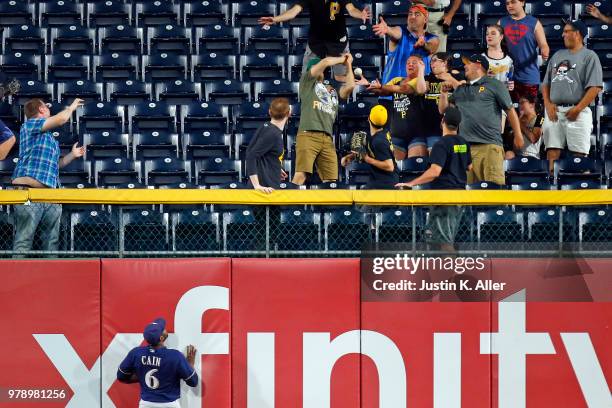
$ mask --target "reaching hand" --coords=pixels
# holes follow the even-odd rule
[[[377,79],[373,81],[372,81],[368,87],[367,89],[370,90],[378,90],[382,88],[382,85],[378,79]]]
[[[601,11],[598,8],[598,7],[592,4],[588,4],[586,8],[587,12],[592,16],[597,19],[601,19],[602,15]]]
[[[193,367],[195,362],[196,348],[192,345],[188,345],[186,349],[186,358],[189,364]]]
[[[72,155],[76,158],[84,156],[85,152],[85,148],[84,146],[78,147],[78,142],[73,144],[71,151]]]
[[[448,14],[445,14],[443,18],[443,24],[447,26],[451,26],[452,20],[453,18],[454,17]]]
[[[258,23],[262,25],[273,25],[275,24],[274,17],[272,16],[264,16],[266,17],[261,17],[258,19]]]
[[[287,179],[288,178],[288,174],[282,169],[281,170],[281,180],[283,180],[283,181]]]
[[[363,76],[362,75],[360,79],[355,81],[355,84],[359,86],[370,86],[370,82]]]
[[[257,185],[259,186],[254,186],[254,189],[263,193],[268,194],[272,193],[274,190],[274,188],[261,186],[262,185]]]
[[[363,24],[366,24],[367,21],[370,20],[371,16],[371,12],[368,6],[365,6],[362,11],[361,13],[361,17],[363,21]]]
[[[344,57],[344,65],[350,66],[351,64],[352,66],[353,58],[353,57],[351,53],[346,53],[341,55]]]
[[[377,36],[382,37],[383,37],[388,34],[389,30],[389,28],[382,16],[380,17],[379,18],[379,23],[372,26],[373,30],[373,31]]]
[[[70,109],[74,111],[79,107],[85,106],[84,105],[84,100],[77,98],[76,98],[69,107]]]

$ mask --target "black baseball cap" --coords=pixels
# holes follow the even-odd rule
[[[486,71],[488,71],[489,67],[489,63],[486,57],[480,54],[474,54],[469,57],[463,56],[461,61],[465,64],[464,65],[470,62],[475,63],[480,63],[485,70]]]
[[[460,110],[457,107],[449,106],[445,111],[443,115],[443,121],[447,126],[451,126],[458,127],[460,123],[462,118]]]
[[[580,33],[584,39],[588,34],[588,28],[586,24],[582,21],[580,20],[576,20],[562,19],[563,24],[567,25],[571,25],[576,31],[580,32]]]

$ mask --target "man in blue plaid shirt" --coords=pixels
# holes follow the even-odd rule
[[[85,151],[84,147],[78,147],[78,143],[74,144],[70,153],[60,159],[60,149],[58,141],[54,138],[50,130],[61,126],[68,122],[73,112],[84,103],[81,99],[75,99],[71,105],[58,114],[51,116],[49,108],[41,99],[31,99],[24,106],[26,120],[20,129],[19,142],[19,160],[13,174],[12,184],[19,188],[57,188],[59,184],[59,168],[66,166],[76,158],[84,156]],[[37,203],[25,203],[27,204],[14,206],[15,236],[13,246],[14,253],[22,253],[30,250],[37,227],[41,226],[42,251],[58,251],[61,208],[61,204]]]

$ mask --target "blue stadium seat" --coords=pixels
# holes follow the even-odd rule
[[[187,133],[195,133],[205,131],[218,131],[224,133],[228,132],[229,128],[228,126],[229,110],[227,106],[222,106],[212,102],[203,102],[201,103],[194,103],[181,107],[181,114],[182,132]]]
[[[188,70],[188,60],[186,56],[180,55],[173,53],[167,53],[165,52],[158,55],[143,56],[143,76],[146,81],[158,82],[180,79],[186,79]]]
[[[559,190],[573,190],[594,189],[599,189],[603,188],[601,181],[591,180],[585,180],[581,181],[570,181],[559,184]]]
[[[612,214],[609,209],[599,209],[597,210],[580,211],[578,215],[579,233],[579,238],[581,242],[597,242],[608,243],[612,241]]]
[[[377,17],[383,17],[385,22],[390,26],[405,26],[407,21],[409,5],[404,2],[399,0],[395,0],[391,1],[376,1],[376,13]],[[379,20],[376,18],[376,22]]]
[[[238,27],[257,26],[259,17],[276,15],[278,11],[275,2],[268,2],[260,0],[253,0],[248,2],[245,1],[232,3],[233,25]]]
[[[371,165],[364,163],[360,163],[353,161],[345,168],[346,176],[345,176],[349,184],[359,186],[367,184],[371,179]]]
[[[299,83],[291,82],[285,79],[280,78],[266,81],[259,81],[254,83],[254,90],[255,100],[261,103],[269,103],[276,98],[284,98],[288,99],[289,103],[294,103],[298,101]]]
[[[602,175],[602,169],[601,162],[595,160],[587,157],[567,157],[560,160],[555,163],[555,173],[558,186],[559,185],[568,184],[578,180],[579,182],[592,180],[601,183]]]
[[[244,45],[244,50],[248,52],[259,51],[270,53],[276,52],[282,55],[286,54],[288,47],[288,33],[286,29],[275,26],[269,26],[256,27],[246,27],[244,30],[244,36],[242,41]]]
[[[107,158],[128,158],[129,135],[120,133],[110,132],[102,130],[90,133],[83,134],[83,143],[86,147],[87,152],[86,156],[88,160],[95,160]]]
[[[501,185],[492,182],[480,181],[482,182],[473,183],[466,186],[467,190],[500,190],[505,188],[505,186]]]
[[[545,181],[537,182],[533,182],[527,182],[515,184],[510,184],[510,189],[520,191],[527,190],[525,191],[534,190],[549,190],[553,188],[549,181]]]
[[[527,11],[527,13],[532,15],[540,20],[541,24],[545,25],[557,23],[563,19],[568,19],[572,14],[571,5],[573,4],[559,0],[547,0],[545,1],[539,1],[531,2]]]
[[[118,186],[122,185],[137,184],[140,182],[140,175],[133,160],[125,157],[115,157],[92,161],[92,174],[96,185],[102,187]]]
[[[120,250],[129,251],[166,251],[168,248],[168,236],[169,228],[168,215],[150,210],[124,210],[122,215],[123,239],[120,243]]]
[[[560,21],[556,24],[552,24],[544,26],[544,30],[547,41],[550,48],[550,54],[551,56],[557,51],[564,48],[563,38],[562,37],[563,26]],[[544,65],[542,68],[545,69]]]
[[[589,14],[586,9],[586,4],[593,4],[597,6],[603,14],[608,16],[612,15],[612,6],[609,1],[591,0],[579,0],[577,1],[572,1],[573,5],[574,5],[575,13],[580,20],[584,21],[587,25],[591,27],[596,26],[601,24],[601,22]]]
[[[126,80],[128,81],[114,82],[107,85],[107,91],[110,101],[122,106],[139,104],[147,101],[151,99],[153,94],[152,85],[142,82],[130,80]]]
[[[180,80],[176,80],[173,82],[157,83],[156,95],[158,100],[163,101],[171,105],[188,105],[195,102],[200,102],[202,97],[201,84]]]
[[[58,84],[58,99],[61,104],[69,104],[76,98],[82,99],[87,103],[101,102],[103,93],[102,83],[80,80],[75,80],[77,81],[63,82]]]
[[[269,110],[268,104],[257,102],[247,102],[240,105],[237,105],[233,107],[234,131],[239,133],[246,132],[254,132],[263,124],[270,121]]]
[[[89,27],[114,27],[122,25],[125,26],[130,25],[131,19],[131,5],[127,4],[120,0],[107,0],[103,1],[94,1],[87,4],[86,8],[87,21]]]
[[[548,160],[541,160],[531,157],[517,157],[511,160],[505,160],[504,164],[505,168],[506,184],[509,185],[534,182],[537,183],[548,181]]]
[[[480,1],[474,3],[474,15],[476,18],[476,25],[482,29],[487,26],[492,24],[496,24],[500,18],[507,15],[507,11],[505,5],[505,0],[496,0],[494,1]]]
[[[47,40],[46,42],[47,35],[46,30],[41,30],[40,28],[28,25],[21,25],[8,28],[4,36],[3,54],[6,53],[11,53],[20,52],[40,55],[45,54],[47,47]]]
[[[303,54],[299,55],[289,55],[287,58],[287,69],[288,79],[293,82],[299,82],[303,66]]]
[[[101,53],[107,52],[110,53],[126,53],[140,55],[143,51],[143,33],[141,28],[136,28],[125,25],[119,25],[115,27],[106,27],[99,29],[99,46]]]
[[[186,55],[190,55],[192,51],[191,30],[183,27],[178,27],[170,25],[149,27],[147,32],[148,44],[148,52],[150,55],[165,52],[171,52]]]
[[[309,30],[309,26],[292,26],[290,29],[290,50],[293,54],[302,55],[305,53],[307,45],[308,39]]]
[[[324,219],[325,245],[325,250],[351,250],[356,251],[361,250],[363,245],[372,242],[372,223],[371,221],[372,215],[367,213],[361,213],[354,210],[346,209],[342,210],[335,210],[329,213],[325,213]]]
[[[37,98],[47,101],[54,99],[53,97],[54,93],[52,84],[42,82],[33,80],[21,81],[21,89],[17,94],[13,96],[13,100],[15,104],[22,105],[30,99]]]
[[[198,38],[197,49],[197,53],[200,54],[207,52],[214,52],[218,54],[225,53],[226,55],[231,54],[237,54],[239,51],[239,45],[240,33],[239,29],[220,24],[217,25],[196,29],[196,38]]]
[[[205,84],[205,91],[206,101],[215,102],[222,105],[236,105],[245,102],[249,99],[250,90],[249,84],[238,81],[226,79],[224,82],[216,81]]]
[[[117,251],[118,247],[119,225],[117,213],[97,210],[81,210],[70,213],[70,245],[69,249],[72,251]]]
[[[455,18],[448,34],[448,45],[447,50],[448,52],[461,51],[471,51],[479,47],[480,42],[480,38],[476,30],[470,24],[468,20],[462,20]]]
[[[226,159],[218,157],[216,158],[196,161],[195,165],[196,179],[198,185],[202,186],[221,185],[231,183],[238,183],[240,180],[240,172],[241,164],[239,160]]]
[[[287,123],[286,128],[286,135],[293,134],[297,134],[300,119],[301,111],[301,105],[299,102],[290,105],[291,115]]]
[[[355,52],[353,55],[353,66],[354,68],[358,67],[362,69],[362,75],[370,81],[381,77],[382,69],[381,70],[382,62],[382,58],[377,55],[371,55],[367,53]]]
[[[144,176],[146,186],[151,186],[174,183],[189,183],[190,179],[189,164],[182,160],[175,157],[168,157],[164,158],[158,158],[144,161]]]
[[[138,0],[135,5],[135,11],[137,27],[141,27],[165,25],[179,25],[179,14],[180,10],[178,5],[174,4],[171,0],[159,0],[152,2]]]
[[[10,155],[3,160],[0,160],[0,185],[11,185],[12,175],[18,161],[18,156],[16,151],[14,155]]]
[[[199,160],[219,157],[224,158],[230,158],[231,139],[231,135],[216,131],[211,132],[207,130],[197,133],[187,133],[183,135],[183,145],[185,157],[188,160]]]
[[[240,57],[240,73],[242,81],[251,81],[271,79],[281,78],[285,78],[284,71],[285,61],[283,55],[279,55],[273,51],[265,52],[260,51],[249,53]]]
[[[376,242],[385,243],[408,243],[412,242],[413,231],[416,231],[416,240],[418,241],[422,239],[424,223],[424,218],[422,210],[417,207],[403,207],[401,208],[393,208],[385,209],[380,213],[376,215],[377,237]]]
[[[219,24],[227,24],[228,9],[228,5],[213,1],[191,1],[184,4],[184,25],[187,27],[204,27]]]
[[[612,133],[603,133],[600,135],[601,147],[601,152],[602,150],[604,160],[607,160],[612,159]]]
[[[286,251],[313,251],[320,250],[322,246],[321,227],[321,214],[314,212],[296,208],[280,211],[280,223],[271,226],[271,245],[275,250]]]
[[[90,168],[89,164],[85,162],[82,158],[79,158],[74,160],[70,163],[59,170],[59,179],[62,186],[82,184],[89,184],[90,180]]]
[[[236,79],[236,56],[223,54],[214,52],[206,52],[205,54],[193,56],[191,69],[193,81],[205,81],[229,79]]]
[[[528,211],[526,215],[527,228],[526,235],[528,242],[545,242],[558,243],[560,240],[560,232],[559,227],[561,220],[559,208],[550,208],[548,209],[540,209]],[[563,242],[569,242],[575,238],[574,229],[571,223],[563,222],[562,226]]]
[[[132,81],[136,80],[140,71],[139,57],[135,55],[124,53],[110,53],[99,56],[94,56],[94,80],[105,83],[114,82]]]
[[[46,57],[46,81],[51,82],[63,82],[72,80],[89,79],[90,77],[90,61],[89,56],[74,54],[66,52],[52,55]]]
[[[612,102],[608,102],[602,107],[601,114],[599,119],[600,127],[600,133],[612,133]]]
[[[345,104],[341,104],[339,108],[339,113],[340,133],[351,133],[355,131],[368,131],[368,118],[371,107],[370,104],[363,102],[350,102]]]
[[[74,25],[70,25],[70,26],[51,29],[51,38],[50,42],[51,46],[51,53],[59,53],[66,52],[74,54],[86,54],[90,55],[96,53],[95,41],[96,37],[95,30]]]
[[[74,0],[51,0],[39,3],[39,18],[41,27],[58,27],[75,25],[76,26],[83,26],[83,5]]]
[[[603,78],[604,80],[608,79],[612,79],[612,52],[605,52],[599,51],[597,53],[599,57],[602,66],[603,72]]]
[[[123,108],[113,103],[101,103],[85,105],[80,111],[77,111],[77,129],[80,134],[89,133],[98,130],[120,133],[122,133],[124,128],[123,121]]]
[[[175,157],[179,158],[179,138],[177,134],[172,134],[167,132],[153,131],[148,132],[137,133],[133,135],[133,157],[137,160],[147,160],[155,158]]]
[[[409,182],[413,180],[425,172],[429,167],[429,161],[427,157],[410,157],[412,158],[407,158],[398,162],[398,168],[400,172],[400,182]]]
[[[265,243],[263,237],[265,238],[265,224],[261,225],[261,221],[258,222],[252,211],[248,209],[238,210],[223,213],[223,249],[232,251],[259,250],[265,249]]]
[[[179,211],[170,213],[171,221],[172,251],[217,251],[221,249],[221,243],[219,213],[209,213],[196,208],[190,210],[186,209]]]
[[[12,78],[35,80],[41,80],[41,57],[24,52],[16,52],[14,53],[2,55],[0,68],[0,72],[4,73],[7,77]]]
[[[3,27],[11,26],[32,25],[33,19],[33,6],[24,1],[12,0],[0,2],[0,26]]]
[[[524,226],[522,213],[516,213],[507,209],[490,209],[492,210],[482,211],[477,213],[477,236],[478,242],[523,242],[523,236]]]
[[[358,52],[365,53],[372,55],[382,55],[384,52],[384,39],[375,35],[372,29],[371,25],[360,25],[347,27],[348,36],[350,40],[350,49],[353,54]]]
[[[164,102],[142,102],[129,109],[129,114],[130,120],[129,124],[130,134],[137,133],[144,131],[165,131],[173,133],[177,132],[176,113],[176,107],[169,105]]]

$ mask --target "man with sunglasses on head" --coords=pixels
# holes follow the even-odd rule
[[[120,382],[127,383],[139,382],[141,390],[139,408],[180,408],[180,381],[182,380],[191,387],[196,387],[199,382],[198,376],[194,368],[196,349],[191,345],[187,346],[186,356],[176,350],[166,348],[165,343],[168,337],[168,333],[165,327],[167,322],[162,318],[158,318],[144,328],[143,336],[148,345],[137,347],[131,350],[119,366],[117,373],[117,378]]]

